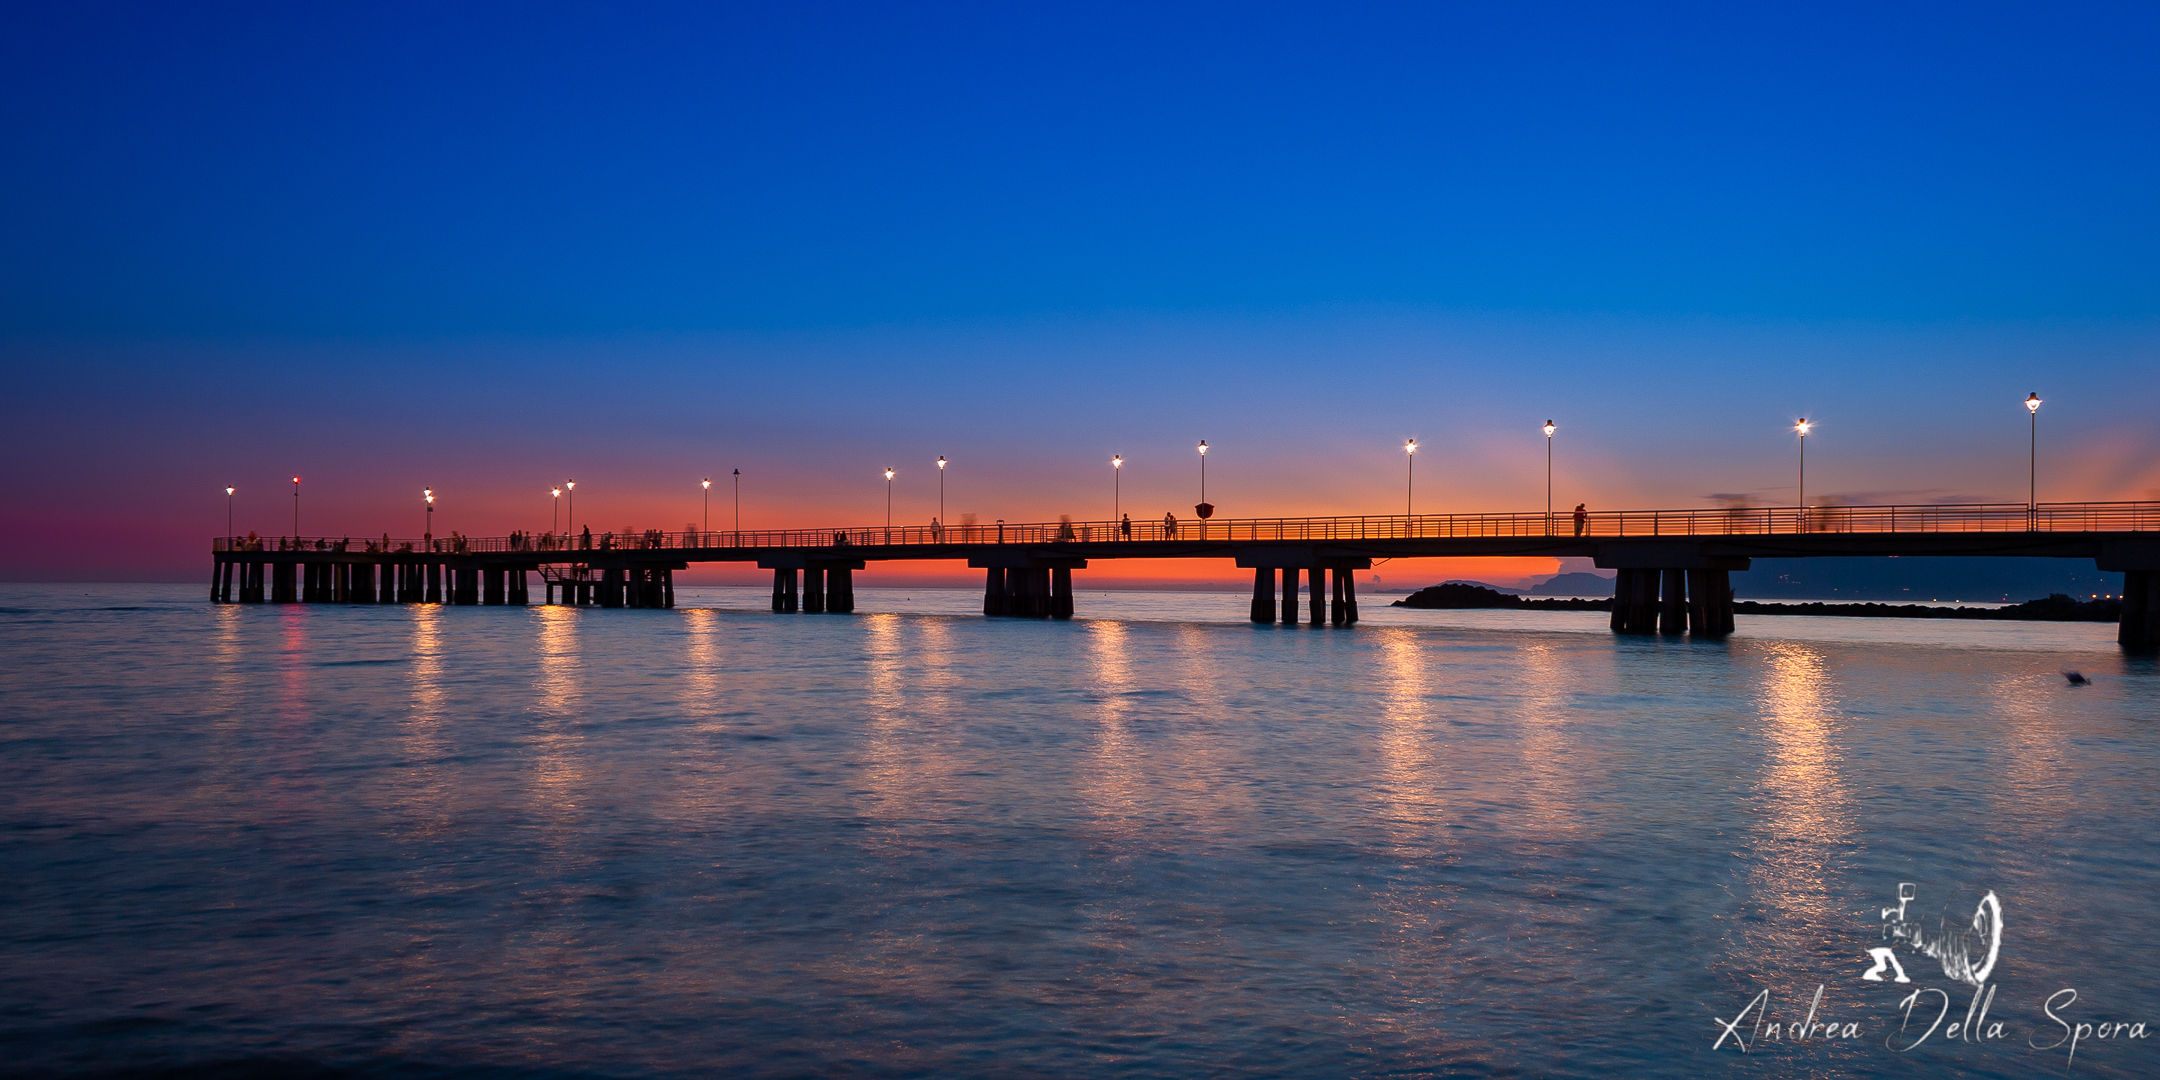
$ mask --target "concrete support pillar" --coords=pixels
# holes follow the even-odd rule
[[[785,598],[787,590],[787,586],[785,578],[790,572],[776,568],[773,572],[773,582],[771,598],[771,612],[776,613],[783,613],[785,609]]]
[[[982,613],[986,616],[1002,616],[1006,614],[1006,568],[991,567],[986,569],[986,580]]]
[[[1662,572],[1652,569],[1619,569],[1616,575],[1613,608],[1610,624],[1613,632],[1625,634],[1656,634],[1658,626],[1659,595]]]
[[[1035,572],[1030,568],[1016,568],[1008,572],[1008,578],[1016,584],[1014,600],[1008,605],[1013,608],[1013,613],[1021,617],[1033,618],[1039,614],[1037,600],[1037,593]]]
[[[1250,620],[1256,623],[1274,623],[1276,615],[1275,590],[1275,573],[1272,569],[1260,568],[1255,570],[1254,582],[1250,613]]]
[[[1345,595],[1345,572],[1338,568],[1330,571],[1333,606],[1330,623],[1333,627],[1346,625],[1347,617],[1347,603]]]
[[[507,603],[506,586],[506,573],[503,569],[490,568],[483,570],[483,604],[499,606]]]
[[[831,613],[852,613],[855,609],[854,594],[852,584],[852,568],[844,567],[834,567],[829,570],[827,584],[827,610]]]
[[[826,609],[826,584],[827,573],[824,568],[813,566],[804,570],[801,606],[804,613],[823,613]]]
[[[2160,572],[2144,570],[2131,570],[2124,573],[2123,597],[2118,632],[2118,644],[2126,653],[2145,654],[2160,651]]]
[[[1298,586],[1299,572],[1297,568],[1284,568],[1281,572],[1282,597],[1281,604],[1281,623],[1294,625],[1299,622],[1299,601]]]
[[[626,572],[621,569],[607,569],[602,571],[599,592],[599,603],[602,608],[621,608],[625,606],[625,598]]]
[[[1323,568],[1315,567],[1307,570],[1310,624],[1315,626],[1326,625],[1329,619],[1326,583],[1326,572]]]
[[[1058,619],[1071,619],[1074,613],[1074,602],[1072,590],[1072,571],[1068,568],[1056,568],[1051,571],[1051,594],[1050,617]]]
[[[1665,635],[1676,636],[1685,633],[1687,626],[1687,610],[1686,571],[1677,569],[1666,569],[1661,572],[1660,632]]]
[[[1355,570],[1346,569],[1338,572],[1343,576],[1342,596],[1347,610],[1343,625],[1353,625],[1360,619],[1355,591]]]
[[[444,568],[441,563],[431,562],[425,564],[424,576],[425,580],[425,596],[423,602],[430,603],[442,603],[444,599],[443,590],[443,576]]]
[[[1632,632],[1641,635],[1656,635],[1659,610],[1659,594],[1663,572],[1654,569],[1637,570],[1635,581],[1637,590],[1633,605]]]
[[[280,563],[273,566],[272,603],[290,603],[297,601],[296,573],[298,566],[290,563]]]
[[[549,606],[554,606],[556,601],[555,582],[551,579],[543,579],[544,591],[544,605]]]
[[[510,587],[510,602],[515,605],[522,606],[529,605],[529,582],[528,571],[524,569],[515,569],[508,572]]]
[[[675,605],[674,585],[672,576],[673,572],[672,567],[662,571],[663,606],[672,609]]]

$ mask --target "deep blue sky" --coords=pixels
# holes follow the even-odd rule
[[[370,6],[18,6],[0,45],[0,353],[15,384],[10,457],[36,465],[41,520],[60,528],[202,531],[189,490],[374,462],[383,491],[348,484],[353,523],[414,479],[468,466],[490,493],[578,468],[647,469],[656,488],[763,453],[803,508],[823,507],[889,458],[986,457],[984,517],[1056,513],[1044,464],[1157,441],[1167,463],[1201,436],[1288,471],[1317,452],[1360,474],[1345,489],[1387,499],[1402,437],[1462,438],[1466,458],[1489,452],[1483,421],[1509,433],[1559,411],[1601,493],[1678,504],[1733,491],[1776,502],[1791,415],[1843,408],[1853,494],[2008,497],[2023,413],[1992,404],[2039,387],[2099,470],[2068,496],[2148,497],[2160,297],[2160,8],[2145,6],[1272,6]],[[71,500],[146,477],[139,520]],[[1341,507],[1255,481],[1249,514]],[[1464,482],[1461,510],[1528,502]],[[1009,440],[1039,436],[1042,456],[1007,455]]]

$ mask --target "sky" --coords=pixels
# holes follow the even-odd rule
[[[2160,130],[2159,10],[2149,5],[803,5],[48,5],[12,10],[0,56],[0,441],[10,473],[0,580],[197,580],[230,509],[237,531],[290,532],[297,474],[305,534],[418,534],[423,486],[438,491],[437,532],[552,528],[551,486],[577,478],[580,525],[677,528],[706,520],[698,480],[713,478],[712,527],[729,528],[738,468],[743,528],[871,525],[884,521],[889,465],[894,520],[922,524],[940,512],[935,458],[946,456],[944,516],[1016,521],[1191,513],[1206,438],[1209,499],[1228,517],[1543,509],[1547,418],[1554,421],[1553,500],[1602,510],[1795,500],[1798,417],[1807,416],[1809,502],[2023,501],[2028,480],[2027,392],[2040,392],[2036,476],[2041,500],[2160,499]],[[1374,571],[1405,587],[1458,576],[1512,584],[1563,568],[1550,560],[1401,561]],[[1227,561],[1094,567],[1097,582],[1238,581]],[[867,570],[863,585],[964,579],[955,566]],[[1419,441],[1414,485],[1401,447]]]

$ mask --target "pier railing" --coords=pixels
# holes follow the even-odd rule
[[[1200,520],[1194,519],[885,526],[795,530],[627,531],[522,534],[512,537],[433,536],[420,538],[282,537],[223,537],[213,540],[213,551],[293,551],[412,556],[532,552],[572,563],[592,553],[631,550],[713,551],[763,549],[917,547],[1180,541],[1306,542],[1497,537],[1623,537],[1870,533],[2071,532],[2160,532],[2160,501],[2075,503],[1776,507],[1535,513],[1491,513]]]

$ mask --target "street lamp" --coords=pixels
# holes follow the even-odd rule
[[[569,503],[567,509],[567,522],[568,528],[565,533],[566,537],[569,531],[575,531],[574,495],[575,480],[567,480],[564,486],[569,495]]]
[[[231,539],[234,527],[233,522],[233,503],[232,501],[235,489],[233,486],[227,486],[225,490],[228,496],[228,540]]]
[[[1112,461],[1114,478],[1113,522],[1121,519],[1121,472],[1123,460],[1121,455],[1114,454]]]
[[[734,526],[736,533],[736,545],[740,547],[740,467],[733,469],[734,507]]]
[[[701,481],[703,492],[704,530],[709,533],[709,490],[712,482],[708,477]]]
[[[1414,457],[1417,446],[1415,439],[1407,439],[1405,444],[1406,458],[1406,519],[1413,516],[1414,470]]]
[[[2024,402],[2029,414],[2029,495],[2028,500],[2029,528],[2036,527],[2037,510],[2036,489],[2036,422],[2037,412],[2042,403],[2036,392],[2032,392]]]
[[[945,472],[948,462],[942,455],[935,461],[939,472],[939,511],[938,520],[941,530],[944,524],[943,519],[945,512],[944,481]]]
[[[424,540],[428,541],[430,547],[432,540],[432,514],[435,497],[431,488],[424,488],[423,493],[426,504],[424,522]]]
[[[551,488],[551,505],[553,509],[553,532],[561,533],[561,497],[563,492],[560,487]]]
[[[887,529],[889,534],[891,523],[892,483],[895,473],[894,468],[888,467],[884,471],[884,476],[887,482]]]
[[[1543,431],[1548,441],[1547,498],[1546,525],[1546,535],[1553,535],[1553,484],[1552,480],[1553,470],[1553,438],[1556,428],[1552,420],[1549,419],[1543,427]]]
[[[1799,438],[1798,504],[1799,508],[1799,519],[1804,527],[1806,513],[1805,496],[1805,439],[1813,425],[1803,416],[1794,426]]]
[[[1206,539],[1207,519],[1212,516],[1213,506],[1207,502],[1205,494],[1205,461],[1209,446],[1203,439],[1198,445],[1198,452],[1200,456],[1200,501],[1195,508],[1196,515],[1200,521],[1201,539]]]
[[[295,476],[292,480],[294,487],[294,527],[293,534],[296,544],[300,533],[299,524],[300,490],[301,477]]]

